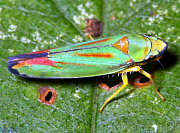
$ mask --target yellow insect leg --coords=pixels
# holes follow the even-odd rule
[[[108,102],[112,99],[122,90],[128,85],[128,81],[127,74],[126,73],[122,73],[122,75],[123,85],[112,95],[108,98],[107,98],[102,106],[99,111],[101,113],[104,108]]]
[[[88,33],[87,37],[88,37],[92,40],[94,40],[94,38],[90,35]]]
[[[125,70],[121,71],[122,72],[124,73],[125,72],[137,71],[138,72],[150,79],[155,89],[155,92],[161,97],[162,101],[165,101],[165,98],[159,93],[157,88],[150,74],[145,71],[138,66],[133,66],[135,67],[131,67]]]
[[[165,101],[165,99],[159,92],[150,74],[145,71],[141,69],[140,68],[140,73],[144,75],[145,76],[150,79],[155,89],[155,92],[161,97],[162,101]]]
[[[157,89],[155,84],[150,74],[143,70],[138,66],[133,66],[135,67],[131,67],[125,70],[119,72],[117,72],[122,74],[123,85],[115,92],[115,93],[105,100],[104,104],[102,106],[99,111],[101,113],[104,108],[108,102],[114,98],[119,92],[127,86],[128,82],[127,74],[125,73],[135,71],[140,73],[150,79],[155,89],[155,92],[161,97],[162,101],[165,101],[165,99],[158,91],[158,89]]]

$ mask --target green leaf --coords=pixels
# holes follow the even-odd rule
[[[7,130],[22,132],[180,132],[180,67],[179,63],[180,53],[180,32],[179,28],[180,20],[180,1],[155,1],[129,0],[125,1],[121,0],[118,1],[114,0],[88,0],[54,0],[50,1],[44,0],[8,0],[0,0],[0,62],[0,82],[1,86],[0,91],[0,131]],[[103,103],[115,90],[107,92],[99,88],[97,84],[98,78],[93,77],[81,79],[52,80],[32,79],[21,78],[11,74],[7,69],[7,57],[39,50],[67,45],[88,40],[85,36],[84,31],[87,18],[96,18],[103,22],[103,37],[126,33],[145,34],[150,34],[161,38],[168,43],[168,50],[162,59],[161,62],[165,70],[160,68],[155,71],[155,82],[161,93],[167,99],[163,103],[154,90],[152,85],[138,89],[129,85],[106,106],[102,114],[97,113]],[[55,89],[58,95],[55,104],[51,106],[43,104],[38,101],[39,94],[39,90],[42,86],[46,86]],[[111,83],[114,78],[108,78]]]

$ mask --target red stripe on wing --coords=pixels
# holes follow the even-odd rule
[[[100,57],[105,58],[112,58],[114,56],[111,54],[107,53],[103,54],[105,53],[86,53],[82,54],[77,54],[78,56],[91,57],[97,57],[102,58]]]
[[[57,63],[55,62],[50,60],[46,57],[42,57],[40,58],[29,59],[27,60],[21,61],[16,65],[12,67],[14,69],[24,66],[39,65],[43,65],[54,66],[55,67],[54,63]]]

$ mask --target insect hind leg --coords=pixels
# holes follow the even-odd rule
[[[155,92],[161,97],[162,101],[165,101],[165,98],[161,95],[156,86],[150,74],[145,71],[141,69],[139,72],[143,75],[150,79],[155,89]]]
[[[122,75],[123,85],[113,94],[108,98],[106,99],[104,103],[101,107],[99,111],[101,113],[104,108],[109,101],[111,100],[121,91],[128,85],[128,81],[127,74],[126,73],[122,73]]]
[[[135,71],[140,73],[145,76],[149,79],[150,79],[155,89],[155,92],[161,97],[162,101],[165,101],[165,99],[158,91],[158,89],[157,89],[155,84],[150,74],[145,71],[144,70],[139,67],[141,66],[135,66],[131,67],[127,69],[123,70],[117,73],[121,73],[122,75],[123,84],[115,93],[105,100],[104,104],[102,105],[99,111],[101,113],[104,108],[109,101],[111,100],[121,91],[128,85],[128,81],[127,74],[125,73]]]
[[[128,72],[135,71],[140,73],[145,76],[149,79],[150,79],[150,80],[152,83],[154,87],[156,93],[161,97],[162,101],[165,101],[165,99],[159,92],[150,74],[145,71],[144,70],[139,67],[141,66],[133,66],[135,67],[131,67],[125,70],[121,71],[122,72]]]

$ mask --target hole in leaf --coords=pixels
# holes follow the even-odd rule
[[[46,87],[41,87],[39,90],[40,96],[39,101],[45,104],[50,105],[51,105],[55,102],[57,95],[56,91],[54,89]]]
[[[123,85],[123,83],[120,75],[114,74],[110,75],[102,76],[99,78],[98,85],[99,87],[104,90],[108,91],[113,90],[122,85]]]
[[[150,82],[149,81],[149,79],[147,77],[143,76],[144,77],[140,78],[139,82],[142,83]]]
[[[152,83],[151,80],[150,81],[147,77],[143,76],[138,76],[134,78],[129,80],[129,82],[130,84],[139,88],[141,88],[141,87],[150,85]],[[152,78],[154,78],[154,74],[153,73],[151,74]]]
[[[45,95],[45,100],[48,101],[52,98],[52,92],[50,90],[46,96]]]

